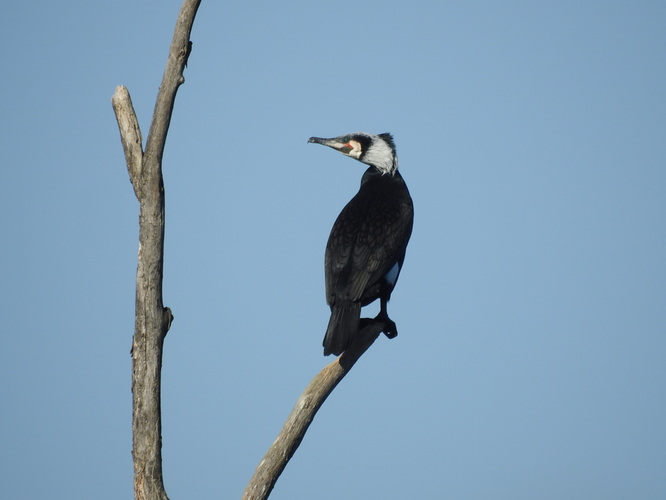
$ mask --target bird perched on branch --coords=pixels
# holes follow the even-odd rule
[[[380,298],[380,312],[376,318],[385,322],[384,332],[389,339],[397,336],[397,326],[388,316],[387,305],[400,273],[413,224],[413,204],[407,187],[398,169],[398,161],[393,137],[387,133],[376,135],[360,132],[329,139],[313,137],[307,142],[321,144],[329,147],[370,166],[363,175],[359,191],[343,209],[334,224],[326,246],[325,259],[326,298],[332,312],[323,343],[324,355],[334,354],[339,355],[351,345],[359,329],[361,308]]]

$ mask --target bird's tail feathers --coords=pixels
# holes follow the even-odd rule
[[[359,328],[360,314],[360,303],[353,302],[332,306],[331,315],[323,343],[324,351],[324,355],[334,354],[339,355],[347,349],[352,342]]]

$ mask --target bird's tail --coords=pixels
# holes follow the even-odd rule
[[[359,328],[360,312],[360,303],[356,302],[349,302],[338,305],[332,307],[331,315],[323,343],[324,351],[324,355],[334,354],[339,355],[350,346]]]

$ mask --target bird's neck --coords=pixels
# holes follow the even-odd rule
[[[368,168],[364,173],[361,180],[361,186],[369,182],[384,181],[390,182],[395,180],[400,181],[403,179],[397,169],[389,173],[384,172],[375,166],[373,165]]]
[[[383,175],[388,175],[386,174],[394,175],[398,168],[398,159],[392,150],[387,147],[385,148],[371,148],[361,159],[361,161],[373,167]]]

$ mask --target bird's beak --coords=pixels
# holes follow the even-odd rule
[[[308,141],[308,143],[315,143],[327,146],[340,152],[344,154],[348,154],[353,148],[347,143],[344,143],[339,140],[339,138],[331,138],[331,139],[315,137],[311,137]]]

